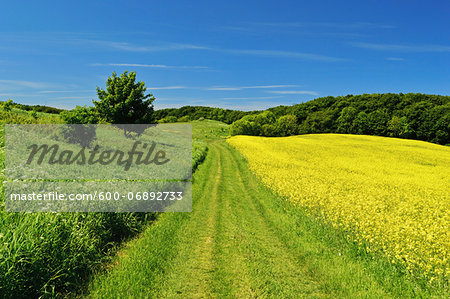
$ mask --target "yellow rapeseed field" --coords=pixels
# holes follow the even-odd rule
[[[410,272],[429,281],[448,281],[450,275],[450,148],[425,142],[382,137],[332,134],[316,134],[278,138],[271,138],[248,136],[237,136],[227,139],[229,143],[236,148],[246,157],[253,172],[259,176],[265,184],[287,198],[307,208],[347,234],[353,241],[366,250],[384,254],[390,262],[404,265]]]

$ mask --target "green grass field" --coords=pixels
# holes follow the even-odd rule
[[[308,212],[278,196],[264,186],[249,169],[246,160],[233,148],[226,143],[222,135],[212,129],[213,122],[203,123],[194,123],[194,131],[206,133],[209,150],[206,159],[194,175],[193,196],[193,213],[165,213],[138,238],[127,244],[119,253],[106,272],[101,272],[93,278],[86,296],[92,298],[255,298],[411,298],[445,297],[441,289],[428,288],[404,275],[383,258],[363,254],[352,242],[348,242],[345,235],[311,216]]]
[[[228,126],[220,122],[205,120],[193,122],[194,155],[193,200],[192,212],[149,214],[146,221],[133,214],[82,213],[22,214],[0,212],[0,297],[39,297],[140,298],[380,298],[445,298],[447,294],[442,289],[430,287],[412,279],[381,256],[364,253],[339,230],[315,217],[308,211],[278,195],[264,185],[250,169],[247,160],[235,149],[226,142]],[[0,162],[4,165],[3,131],[1,131]]]
[[[5,213],[4,208],[4,185],[2,184],[0,193],[0,298],[21,298],[45,296],[52,297],[58,294],[69,294],[83,285],[93,270],[102,267],[115,252],[118,245],[122,242],[142,231],[146,224],[150,223],[158,217],[158,213]],[[25,111],[14,109],[10,112],[0,111],[1,120],[0,125],[0,165],[1,169],[0,180],[4,181],[5,156],[4,139],[4,123],[24,123],[28,124],[45,123],[62,123],[57,115],[41,113],[35,118]],[[207,150],[206,143],[198,139],[193,141],[193,159],[192,164],[194,169],[204,160]]]

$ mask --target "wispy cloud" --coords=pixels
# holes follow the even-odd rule
[[[176,66],[172,65],[156,64],[145,64],[125,63],[93,63],[95,64],[90,64],[90,66],[108,66],[129,67],[137,67],[148,68],[167,69],[207,69],[210,67],[204,66]]]
[[[227,50],[227,52],[238,54],[244,54],[258,56],[266,56],[286,58],[293,58],[305,60],[321,61],[326,62],[334,62],[349,61],[349,59],[335,57],[317,54],[311,53],[295,52],[291,51],[277,50],[247,50],[244,49],[240,50]]]
[[[31,81],[21,80],[0,79],[0,91],[6,92],[10,92],[17,91],[27,92],[31,89],[37,90],[42,89],[44,92],[36,91],[32,91],[33,94],[39,93],[40,95],[46,91],[57,90],[65,90],[76,89],[78,86],[75,84],[58,83],[50,82]]]
[[[215,86],[203,88],[207,90],[226,91],[237,91],[247,89],[264,89],[279,88],[298,87],[300,86],[298,85],[256,85],[252,86]]]
[[[207,89],[205,90],[222,91],[236,91],[244,89],[241,87],[208,87],[204,89]]]
[[[48,88],[48,87],[50,84],[42,82],[27,81],[19,80],[0,80],[0,84],[11,85],[18,87],[23,87],[37,89]]]
[[[68,96],[66,97],[56,97],[53,99],[62,100],[78,99],[83,99],[84,97],[84,99],[87,97],[83,96]]]
[[[268,93],[277,94],[282,94],[286,95],[293,94],[298,94],[315,95],[315,96],[319,95],[318,93],[314,91],[296,90],[282,90],[278,91],[267,91]]]
[[[166,86],[164,87],[151,87],[148,89],[153,90],[174,90],[181,89],[185,89],[188,87],[182,86]]]
[[[188,50],[207,50],[211,48],[207,47],[198,45],[179,43],[159,43],[155,45],[139,45],[126,42],[109,41],[101,40],[78,39],[73,41],[75,43],[82,43],[100,46],[103,47],[118,50],[130,52],[156,52],[165,51]]]
[[[254,86],[246,86],[243,88],[248,89],[261,89],[278,88],[297,87],[301,86],[299,85],[256,85]]]
[[[414,45],[392,44],[368,43],[364,42],[355,42],[349,44],[353,46],[360,48],[381,51],[388,51],[409,52],[450,52],[450,46],[444,45]]]
[[[38,93],[43,94],[51,94],[66,93],[83,92],[91,92],[94,90],[41,90],[43,91],[38,91]]]
[[[90,42],[90,43],[118,50],[134,52],[155,52],[162,51],[185,50],[203,50],[235,54],[239,54],[263,56],[282,57],[329,62],[344,61],[348,61],[348,59],[334,57],[312,53],[307,53],[291,51],[279,50],[249,49],[228,49],[215,47],[203,46],[189,44],[169,43],[152,46],[148,46],[136,45],[125,42],[90,40],[82,40],[85,42]],[[143,67],[160,68],[208,68],[203,66],[196,66],[192,67],[188,66],[179,66],[181,67],[156,64],[118,64],[116,63],[104,64],[97,63],[92,66],[102,66],[102,65]]]
[[[405,61],[405,59],[398,57],[387,57],[386,60],[391,61]]]
[[[346,23],[334,22],[247,22],[241,24],[217,27],[218,30],[249,34],[265,34],[269,33],[282,34],[308,35],[337,38],[335,37],[354,38],[367,36],[367,32],[362,33],[363,30],[376,29],[381,29],[379,30],[397,28],[395,25],[366,22],[350,22]]]
[[[216,28],[220,30],[231,31],[249,32],[253,31],[253,29],[249,27],[237,26],[221,26]]]
[[[259,85],[237,86],[210,86],[206,87],[177,85],[169,86],[165,86],[149,87],[149,90],[171,90],[188,89],[196,90],[219,91],[239,91],[247,89],[270,89],[285,88],[300,87],[300,85],[286,84],[281,85]]]
[[[250,101],[255,100],[259,100],[272,99],[281,98],[281,96],[268,96],[266,97],[233,97],[223,98],[223,100],[248,100]]]
[[[28,94],[14,93],[0,93],[0,97],[9,97],[14,98],[19,97],[23,98],[21,97],[36,97],[36,94],[32,93]]]
[[[37,93],[44,94],[59,93],[71,93],[75,91],[72,90],[42,90],[44,91],[40,91]]]
[[[367,22],[352,22],[348,23],[328,22],[254,22],[248,24],[254,25],[274,27],[296,27],[294,28],[305,27],[303,28],[312,27],[334,28],[343,29],[358,29],[371,28],[392,29],[397,27],[390,24],[383,24]]]

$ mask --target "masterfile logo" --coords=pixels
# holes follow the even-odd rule
[[[5,200],[6,211],[27,212],[59,211],[72,212],[138,212],[161,211],[191,211],[192,143],[192,129],[190,124],[130,125],[54,124],[50,125],[6,125],[5,130]]]

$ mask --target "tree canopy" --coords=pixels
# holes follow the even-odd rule
[[[280,106],[267,109],[275,116],[276,121],[266,123],[258,127],[257,117],[245,118],[234,122],[231,127],[231,134],[238,134],[268,136],[283,136],[297,134],[322,133],[335,133],[362,134],[405,138],[422,140],[440,144],[450,144],[450,96],[446,96],[419,94],[394,94],[388,93],[386,94],[374,94],[352,95],[333,97],[323,97],[308,102],[290,106]],[[296,129],[292,128],[292,117],[288,118],[291,128],[278,124],[287,122],[286,116],[296,116]]]
[[[136,82],[136,72],[125,72],[119,77],[115,72],[107,79],[105,91],[97,86],[97,93],[99,100],[93,102],[98,113],[106,122],[114,124],[149,124],[153,122],[153,102],[155,99],[152,94],[145,94],[147,89],[144,82]]]

